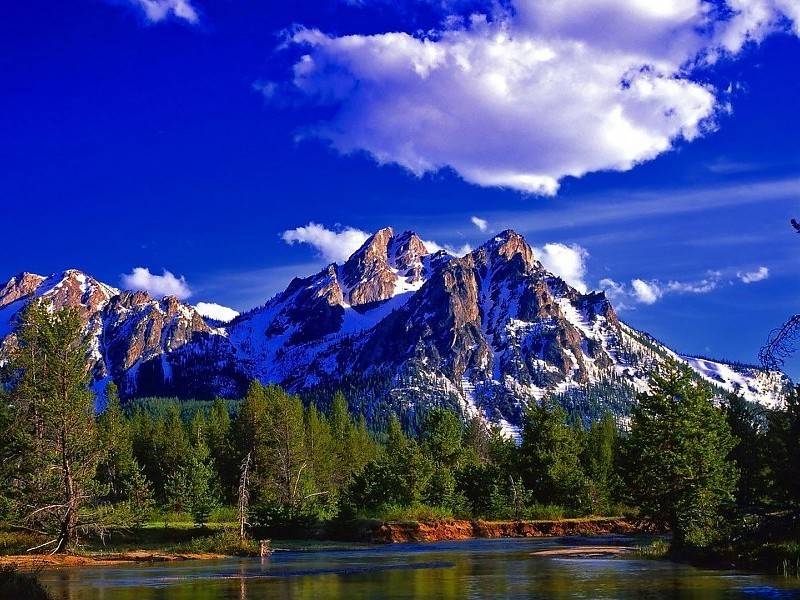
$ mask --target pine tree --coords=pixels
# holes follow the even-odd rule
[[[87,348],[82,339],[83,327],[76,310],[68,309],[50,313],[38,302],[32,302],[23,315],[18,348],[11,360],[11,370],[19,375],[10,395],[27,450],[24,456],[16,457],[21,471],[30,475],[21,480],[24,521],[49,531],[57,531],[57,537],[43,545],[55,546],[55,551],[66,551],[77,543],[79,527],[96,524],[83,519],[83,510],[99,491],[94,480],[101,455],[94,418],[94,400],[88,386]]]
[[[210,452],[202,435],[198,435],[191,448],[189,457],[184,467],[185,496],[188,509],[193,518],[196,525],[201,526],[207,523],[213,510],[218,506],[217,495],[213,485],[214,473]]]
[[[734,462],[739,473],[739,477],[736,493],[736,502],[740,510],[746,513],[763,507],[770,489],[770,481],[767,456],[767,421],[761,413],[761,409],[735,394],[729,394],[724,405],[725,417],[734,439],[734,445],[729,455],[729,459]]]
[[[674,548],[704,547],[713,542],[719,534],[722,523],[721,513],[724,504],[732,501],[737,478],[735,466],[727,458],[735,444],[724,415],[713,403],[711,390],[704,384],[695,382],[690,369],[672,364],[666,373],[652,375],[649,393],[641,394],[633,411],[628,446],[630,465],[628,485],[643,515],[668,526],[672,532]]]
[[[240,473],[239,465],[231,445],[231,420],[227,405],[224,400],[216,398],[206,420],[205,435],[215,470],[216,478],[225,499],[231,503],[236,500]]]
[[[298,397],[286,394],[282,389],[276,386],[269,386],[265,391],[268,425],[267,447],[272,459],[269,482],[279,503],[293,510],[299,508],[309,491],[309,479],[311,474],[307,469],[308,465],[305,454],[305,434],[303,405]]]
[[[116,503],[127,499],[127,493],[139,472],[139,466],[134,458],[132,438],[129,421],[125,417],[121,407],[116,385],[112,381],[105,388],[105,409],[98,419],[98,435],[100,447],[104,448],[104,454],[98,466],[98,481],[107,487],[106,500]]]
[[[587,480],[579,460],[581,449],[580,440],[574,428],[569,425],[565,410],[553,400],[544,400],[541,404],[533,405],[528,409],[523,423],[522,442],[518,453],[520,470],[524,484],[539,502],[559,504],[578,509],[587,509],[588,499]]]
[[[432,459],[436,465],[452,468],[456,466],[462,452],[462,445],[463,423],[460,417],[452,411],[439,407],[435,407],[426,414],[423,420],[422,429],[420,437],[422,445],[428,457]]]
[[[618,488],[616,468],[617,462],[616,458],[619,441],[619,433],[614,417],[607,412],[600,421],[593,422],[586,434],[582,460],[586,474],[589,479],[589,486],[592,505],[596,512],[607,511],[610,506],[614,492]]]
[[[336,481],[336,476],[341,467],[336,462],[335,444],[327,418],[317,410],[316,405],[311,404],[306,412],[305,423],[305,441],[307,461],[312,475],[312,485],[316,496],[325,496],[324,500],[329,503],[334,502],[337,490]]]
[[[768,418],[769,423],[768,452],[770,469],[773,481],[773,494],[779,504],[788,508],[796,514],[800,514],[800,386],[793,389],[786,399],[785,407],[771,412]]]

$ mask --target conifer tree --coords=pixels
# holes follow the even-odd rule
[[[633,409],[628,451],[630,466],[628,484],[634,498],[644,515],[671,528],[673,548],[706,547],[718,537],[722,523],[722,507],[732,501],[737,478],[736,468],[727,456],[735,444],[724,415],[713,403],[711,390],[705,384],[696,382],[688,368],[672,364],[664,374],[652,374],[649,393],[640,394],[638,403]]]
[[[299,508],[309,491],[309,479],[311,474],[307,469],[307,462],[305,454],[305,434],[303,405],[299,397],[287,394],[278,386],[268,386],[265,391],[268,425],[267,447],[272,459],[269,482],[279,503],[291,509]]]
[[[525,487],[530,490],[537,500],[544,503],[560,504],[578,509],[585,509],[588,502],[587,480],[579,460],[581,450],[580,441],[574,428],[569,425],[566,412],[557,402],[551,399],[529,407],[523,423],[522,442],[518,453],[520,470]]]
[[[139,472],[139,467],[134,457],[131,431],[129,422],[122,410],[116,385],[112,381],[105,388],[105,409],[98,418],[98,435],[100,447],[104,449],[104,454],[98,466],[98,478],[101,484],[107,486],[106,500],[115,503],[127,499],[127,494]]]
[[[55,538],[43,545],[60,552],[74,547],[78,540],[79,528],[97,524],[84,511],[99,491],[94,478],[101,455],[94,418],[94,398],[88,386],[87,348],[82,339],[83,328],[80,318],[73,308],[50,313],[38,302],[32,302],[25,311],[19,333],[19,346],[11,361],[11,369],[18,377],[11,394],[11,400],[17,413],[17,424],[24,429],[25,454],[16,458],[26,476],[19,480],[23,507],[21,513],[24,523],[44,530],[57,532]]]

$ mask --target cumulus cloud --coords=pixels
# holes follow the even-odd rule
[[[588,250],[576,244],[568,245],[557,243],[549,243],[540,248],[534,248],[534,254],[547,270],[563,279],[570,285],[582,293],[586,293],[588,289],[585,279],[587,271],[586,262],[589,256]]]
[[[165,268],[162,275],[152,274],[148,268],[142,267],[138,267],[133,269],[131,273],[122,275],[122,286],[127,289],[134,290],[142,290],[147,292],[154,297],[161,297],[169,295],[174,296],[182,300],[191,296],[192,292],[183,276],[177,277]]]
[[[304,243],[313,246],[326,261],[333,262],[345,262],[369,237],[369,233],[350,227],[346,227],[337,231],[331,230],[322,225],[311,222],[307,225],[290,230],[284,231],[281,237],[287,244]]]
[[[140,8],[149,22],[160,22],[169,18],[176,18],[194,24],[199,23],[199,15],[189,0],[128,0],[134,5]]]
[[[647,282],[638,278],[631,281],[631,284],[634,296],[637,301],[646,304],[653,304],[664,294],[656,282]]]
[[[482,232],[487,231],[488,227],[488,221],[476,216],[472,216],[470,220],[474,226],[478,228]]]
[[[800,22],[796,0],[727,0],[727,11],[708,0],[673,0],[669,2],[638,0],[515,0],[512,8],[498,15],[446,20],[442,30],[414,35],[402,32],[336,36],[314,29],[297,28],[289,36],[288,44],[305,52],[293,67],[292,88],[305,100],[338,107],[330,119],[308,126],[301,135],[326,139],[341,152],[367,151],[380,163],[398,163],[419,176],[449,166],[469,182],[485,186],[501,186],[539,194],[556,194],[561,178],[602,170],[626,170],[673,148],[680,140],[693,140],[714,126],[714,116],[726,107],[723,95],[694,74],[693,65],[709,61],[714,53],[736,53],[748,41],[758,41],[776,29]]]
[[[736,275],[743,283],[748,284],[761,281],[767,279],[770,273],[768,268],[764,266],[760,266],[757,270],[748,272],[740,272]]]
[[[195,309],[203,316],[217,321],[226,323],[232,320],[239,315],[239,312],[228,307],[215,303],[200,302],[195,305]]]

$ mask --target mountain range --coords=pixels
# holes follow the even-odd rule
[[[374,234],[342,264],[331,264],[313,276],[294,279],[282,293],[227,323],[215,322],[175,297],[153,298],[145,292],[119,290],[75,269],[46,277],[30,273],[15,275],[0,290],[0,359],[16,341],[14,331],[22,310],[32,298],[40,298],[55,308],[76,307],[84,325],[93,378],[98,389],[113,378],[124,397],[173,396],[184,398],[241,397],[251,379],[280,384],[311,399],[324,399],[337,389],[344,389],[353,407],[371,419],[380,419],[391,411],[412,416],[431,404],[451,406],[467,416],[479,414],[515,434],[526,404],[552,394],[568,408],[589,419],[609,410],[625,416],[637,393],[647,388],[647,371],[669,359],[683,361],[721,393],[734,390],[748,400],[771,406],[779,402],[791,382],[783,373],[703,358],[681,356],[652,337],[625,324],[602,292],[581,293],[542,266],[523,237],[509,229],[461,258],[442,251],[430,252],[417,234],[384,228]]]

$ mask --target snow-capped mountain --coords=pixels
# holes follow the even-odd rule
[[[20,310],[31,298],[40,297],[56,306],[77,306],[84,320],[96,379],[113,378],[125,395],[176,395],[184,397],[239,396],[252,378],[281,385],[312,398],[322,398],[343,387],[356,408],[375,420],[393,410],[412,417],[419,407],[437,404],[455,407],[467,415],[479,414],[514,431],[525,405],[552,394],[571,409],[591,419],[608,410],[624,416],[638,391],[646,390],[648,370],[668,359],[682,360],[720,391],[738,391],[748,400],[775,405],[790,383],[785,374],[679,355],[649,336],[621,322],[603,292],[580,293],[544,268],[524,239],[513,231],[503,232],[461,259],[442,252],[430,253],[417,234],[384,228],[373,235],[342,265],[332,264],[311,277],[296,279],[264,305],[224,323],[204,319],[197,310],[170,297],[157,300],[142,292],[121,292],[75,270],[47,278],[26,273],[11,279],[0,291],[0,334],[6,347],[13,342],[13,327]]]

